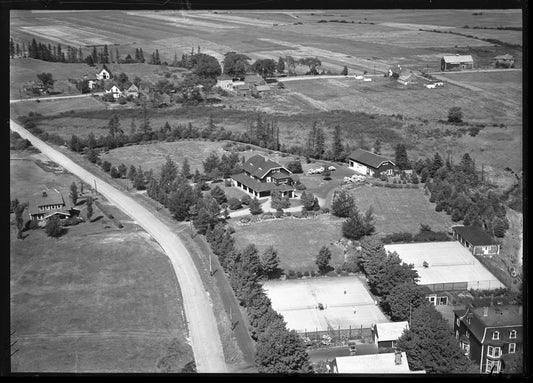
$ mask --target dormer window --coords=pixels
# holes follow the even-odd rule
[[[511,330],[509,336],[510,339],[516,339],[516,334],[517,334],[516,330]]]
[[[500,332],[497,331],[493,332],[492,340],[499,340],[499,333]]]

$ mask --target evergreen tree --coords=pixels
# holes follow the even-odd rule
[[[133,183],[133,187],[138,190],[144,190],[146,187],[146,181],[144,176],[144,172],[141,167],[142,166],[139,166],[137,172],[136,170],[136,175],[134,180]]]
[[[395,153],[395,163],[398,167],[400,170],[409,169],[409,160],[408,160],[406,148],[404,144],[399,144],[396,146]]]
[[[72,202],[74,206],[77,204],[78,197],[78,193],[77,186],[74,181],[70,186],[71,191],[70,195]]]
[[[285,70],[285,65],[284,61],[282,57],[279,57],[277,64],[276,69],[279,74],[283,74]]]
[[[249,205],[249,209],[251,214],[256,215],[263,213],[263,210],[261,206],[260,201],[256,198],[258,197],[254,197],[250,202]]]
[[[348,70],[347,66],[344,66],[342,71],[341,74],[342,75],[347,76],[348,74]]]
[[[190,171],[190,166],[187,158],[184,158],[184,160],[182,166],[181,173],[180,173],[182,177],[189,179],[193,176],[192,175]]]
[[[337,125],[336,125],[333,131],[333,140],[332,149],[333,157],[334,161],[340,161],[340,162],[344,161],[346,157],[346,152],[345,154],[344,149],[341,126]]]
[[[344,221],[342,225],[342,230],[343,236],[349,239],[354,240],[358,240],[362,238],[365,234],[367,229],[363,218],[359,212],[355,208],[351,213],[347,220]]]
[[[379,139],[376,139],[376,141],[374,145],[374,153],[380,155],[381,153],[381,143]]]
[[[320,273],[323,275],[330,271],[332,269],[329,263],[331,259],[331,252],[327,246],[322,246],[317,256],[316,261],[317,266]]]
[[[263,274],[270,278],[273,275],[278,271],[280,260],[277,251],[272,245],[266,248],[261,257],[261,269]]]
[[[348,190],[341,189],[334,192],[331,208],[334,215],[338,217],[349,217],[353,211],[357,210],[354,197],[350,194]]]

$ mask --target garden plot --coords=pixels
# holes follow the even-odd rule
[[[288,328],[299,332],[312,331],[321,331],[342,328],[368,328],[377,323],[389,322],[376,304],[367,289],[364,282],[359,277],[354,276],[325,278],[315,278],[279,281],[267,281],[262,285],[267,295],[271,300],[273,309],[283,316]],[[319,302],[324,306],[323,311],[318,308]]]

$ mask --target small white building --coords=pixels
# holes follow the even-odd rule
[[[401,322],[378,323],[374,325],[372,329],[373,337],[375,344],[379,347],[395,347],[397,341],[402,335],[405,330],[409,330],[409,325],[407,321],[399,321]]]
[[[378,177],[382,173],[392,175],[397,167],[392,161],[384,157],[362,149],[357,149],[349,155],[349,168],[361,174],[371,176]]]

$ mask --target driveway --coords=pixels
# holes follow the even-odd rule
[[[30,141],[33,145],[51,160],[57,163],[90,185],[97,185],[98,192],[105,196],[108,200],[131,217],[153,237],[160,245],[168,256],[178,279],[182,293],[184,308],[188,324],[190,338],[195,360],[197,371],[205,373],[220,373],[227,372],[221,341],[212,307],[211,301],[205,290],[199,274],[189,253],[177,236],[148,210],[126,195],[92,174],[30,133],[14,121],[10,120],[11,129]]]

